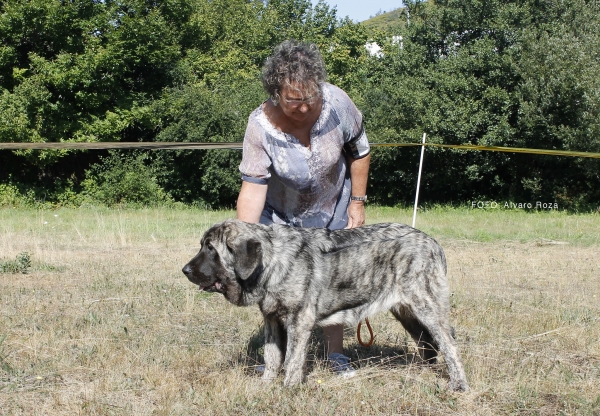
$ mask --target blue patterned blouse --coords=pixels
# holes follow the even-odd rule
[[[259,222],[266,224],[275,223],[303,227],[326,227],[330,229],[344,228],[348,221],[347,210],[350,199],[351,185],[345,154],[357,159],[367,156],[370,150],[361,114],[347,94],[339,88],[327,83],[322,83],[323,103],[321,113],[310,134],[310,148],[305,147],[292,135],[284,133],[274,127],[264,113],[262,104],[250,114],[243,144],[243,158],[239,168],[244,181],[268,185],[266,203]]]

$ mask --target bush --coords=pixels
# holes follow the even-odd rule
[[[31,261],[30,254],[26,252],[22,252],[17,256],[15,260],[0,261],[0,273],[19,273],[26,274],[31,266]]]
[[[125,152],[111,151],[108,157],[102,159],[100,163],[94,164],[86,173],[86,179],[82,182],[83,194],[90,203],[98,202],[110,206],[122,204],[151,205],[172,201],[170,197],[157,182],[156,175],[150,164],[151,160],[148,154],[140,152]]]
[[[11,184],[0,184],[0,206],[16,206],[21,204],[23,200],[24,196],[20,193],[17,187]]]

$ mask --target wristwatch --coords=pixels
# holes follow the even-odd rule
[[[367,200],[367,195],[363,196],[351,196],[350,200],[351,199],[353,201],[359,201],[366,202]]]

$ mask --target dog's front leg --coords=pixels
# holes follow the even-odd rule
[[[265,344],[264,349],[265,371],[262,377],[264,381],[270,381],[277,377],[278,373],[281,368],[286,350],[287,338],[286,332],[281,323],[276,318],[272,318],[265,317],[264,322],[264,326]]]
[[[285,371],[284,386],[292,386],[301,383],[304,378],[304,368],[311,331],[314,325],[308,322],[298,322],[288,327],[288,341],[284,367]]]

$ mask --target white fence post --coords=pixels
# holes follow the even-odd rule
[[[412,226],[414,229],[416,222],[416,218],[418,202],[420,185],[422,169],[425,146],[426,138],[426,133],[423,134],[422,142],[422,146],[419,166],[418,177],[414,207],[413,216]]]

